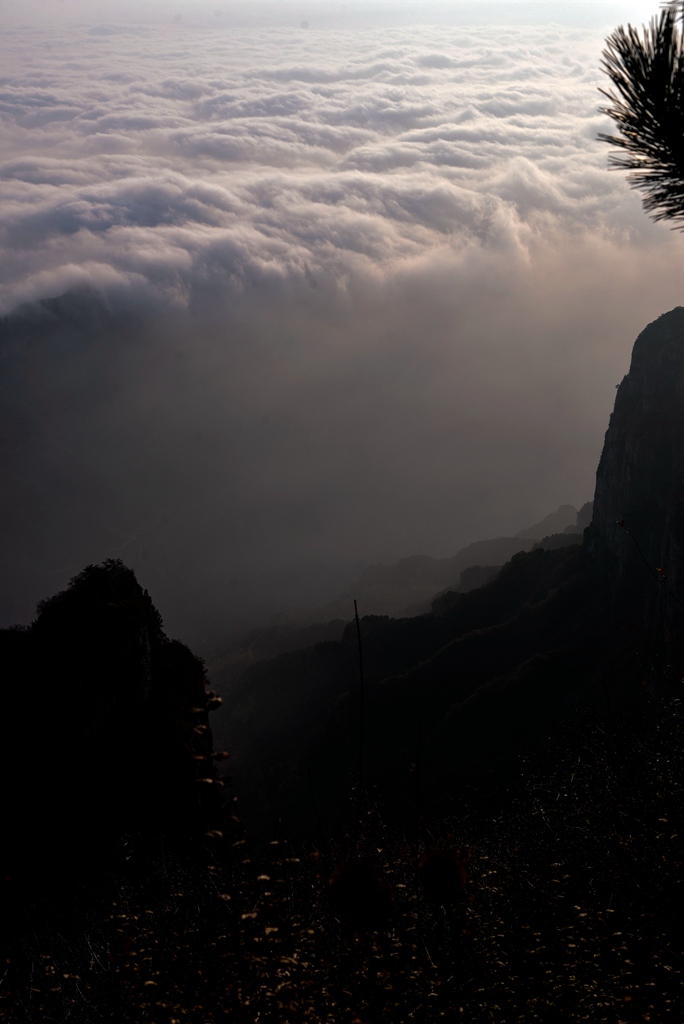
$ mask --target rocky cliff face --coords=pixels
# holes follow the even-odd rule
[[[616,580],[616,611],[633,619],[651,649],[653,674],[679,680],[684,668],[684,425],[684,307],[677,307],[650,324],[635,341],[630,370],[619,386],[597,474],[593,520],[586,538],[588,550]]]

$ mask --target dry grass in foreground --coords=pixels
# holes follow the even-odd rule
[[[517,766],[508,791],[482,801],[473,795],[457,816],[411,831],[385,825],[378,805],[365,811],[362,831],[329,844],[290,844],[283,836],[258,849],[245,838],[211,842],[192,856],[161,847],[144,855],[132,840],[120,850],[119,867],[74,899],[78,907],[66,916],[35,907],[20,936],[6,942],[0,972],[0,1017],[5,1022],[155,1024],[246,1022],[353,1024],[453,1021],[511,1024],[515,1021],[657,1022],[684,1019],[682,905],[684,882],[684,711],[679,701],[659,702],[644,700],[643,711],[630,726],[611,727],[577,719]],[[359,933],[346,926],[344,905],[329,903],[329,876],[352,857],[374,864],[383,893],[378,931]],[[416,874],[422,856],[430,849],[458,850],[467,876],[461,897],[458,883],[428,897]]]

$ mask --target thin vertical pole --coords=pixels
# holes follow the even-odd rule
[[[422,820],[421,809],[420,767],[422,727],[422,716],[419,720],[416,744],[415,761],[414,773],[415,775],[415,791],[416,813],[417,823],[419,827]]]
[[[311,767],[307,765],[307,775],[309,790],[315,817],[322,839],[327,845],[327,835],[321,819],[317,802],[315,796],[311,771]]]
[[[354,607],[358,646],[359,660],[360,693],[359,708],[359,755],[358,768],[359,806],[360,804],[364,762],[364,683],[363,656],[360,623],[357,605],[357,601],[354,599]]]

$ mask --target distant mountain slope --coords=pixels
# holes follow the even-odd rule
[[[538,523],[517,533],[516,538],[539,540],[548,535],[564,532],[566,529],[576,527],[578,512],[571,504],[562,505],[554,512],[546,516]]]
[[[571,505],[562,505],[557,511],[547,516],[537,524],[511,537],[502,537],[474,542],[459,550],[455,555],[443,559],[422,555],[409,556],[391,564],[377,564],[369,566],[335,599],[317,608],[302,610],[289,617],[283,615],[283,623],[300,624],[352,618],[355,598],[362,614],[401,616],[429,611],[430,602],[436,593],[447,588],[457,590],[466,588],[461,586],[461,573],[472,567],[501,566],[520,551],[530,550],[534,544],[551,535],[568,531],[581,532],[578,522],[578,511]]]
[[[331,618],[350,618],[353,614],[353,602],[356,598],[361,613],[369,615],[402,615],[418,606],[425,605],[423,610],[428,611],[430,601],[438,591],[448,587],[458,589],[462,572],[472,566],[501,566],[519,551],[530,550],[535,540],[505,537],[471,543],[451,557],[441,559],[417,555],[404,558],[390,565],[377,564],[367,567],[348,588],[334,600],[308,613],[314,615],[321,621]]]
[[[361,616],[378,615],[404,618],[428,613],[434,598],[447,592],[465,592],[488,582],[512,556],[543,542],[547,548],[572,543],[572,538],[559,533],[550,538],[542,529],[547,523],[558,524],[569,533],[580,533],[591,517],[591,503],[586,503],[578,514],[572,505],[564,505],[518,537],[503,537],[471,543],[451,557],[440,559],[422,555],[406,557],[395,563],[370,565],[336,598],[324,605],[274,617],[270,624],[244,632],[222,648],[210,661],[209,669],[213,683],[225,694],[249,667],[259,661],[329,640],[340,640],[345,624],[353,618],[355,599]]]

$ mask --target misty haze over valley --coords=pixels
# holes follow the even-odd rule
[[[608,123],[597,111],[600,51],[606,28],[624,14],[620,7],[520,5],[438,8],[422,24],[405,26],[410,8],[356,7],[340,21],[287,7],[236,8],[154,7],[111,11],[68,1],[54,24],[42,23],[38,6],[3,4],[0,286],[2,369],[2,535],[0,613],[3,625],[31,620],[38,600],[59,589],[85,565],[114,556],[134,568],[159,605],[168,629],[205,655],[235,632],[299,608],[322,606],[349,587],[365,567],[416,555],[447,559],[470,542],[519,532],[561,504],[589,500],[606,420],[636,330],[680,299],[682,238],[646,220],[622,176],[610,173],[596,136]]]

